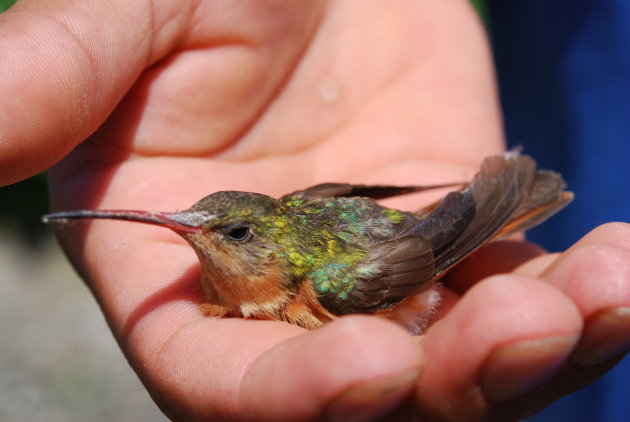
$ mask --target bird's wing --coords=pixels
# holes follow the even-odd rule
[[[346,258],[357,255],[353,253],[340,253],[337,262],[333,260],[317,271],[311,281],[322,305],[335,314],[358,313],[369,313],[390,307],[410,295],[421,292],[430,287],[434,272],[433,255],[430,243],[418,235],[412,234],[399,235],[410,225],[416,224],[417,220],[413,215],[396,211],[398,218],[388,224],[377,220],[387,209],[377,206],[371,210],[374,214],[374,218],[364,218],[363,233],[347,246],[351,251],[362,250],[361,259],[352,261]]]
[[[341,197],[366,197],[374,199],[382,199],[394,196],[419,192],[427,190],[459,186],[465,183],[459,182],[457,183],[451,183],[435,185],[417,186],[370,185],[357,185],[342,183],[325,183],[316,185],[303,190],[298,191],[285,195],[281,198],[285,201],[299,199],[310,200],[322,198]]]
[[[416,214],[414,218],[407,214],[405,227],[389,240],[368,242],[366,249],[368,258],[360,264],[353,284],[342,285],[348,281],[339,278],[336,291],[343,292],[342,296],[322,297],[323,305],[338,314],[357,312],[372,312],[388,308],[410,295],[419,293],[432,286],[430,282],[461,261],[488,241],[538,224],[570,202],[572,193],[564,191],[565,183],[557,173],[537,169],[534,160],[529,157],[509,153],[503,156],[495,156],[487,158],[469,186],[463,190],[449,193],[446,197],[427,212]]]
[[[371,313],[379,310],[388,309],[408,296],[419,293],[431,287],[434,273],[433,255],[429,243],[417,236],[403,236],[373,244],[368,248],[368,259],[360,265],[359,274],[364,274],[353,281],[352,287],[342,299],[336,297],[329,301],[323,300],[322,304],[335,314],[358,313]]]

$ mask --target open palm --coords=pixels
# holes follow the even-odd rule
[[[52,202],[55,209],[108,208],[174,211],[185,208],[210,192],[233,189],[278,195],[324,181],[407,184],[441,183],[470,177],[484,157],[502,150],[501,127],[489,54],[480,24],[464,1],[337,2],[154,2],[130,5],[80,5],[62,2],[56,11],[17,5],[2,25],[39,25],[38,32],[55,34],[44,59],[31,72],[13,77],[34,79],[46,71],[47,90],[41,82],[26,89],[39,99],[34,104],[18,99],[5,106],[24,115],[22,126],[36,128],[25,136],[16,124],[8,139],[27,147],[0,153],[4,183],[48,166],[74,148],[50,173]],[[172,418],[184,420],[371,420],[399,406],[397,413],[451,420],[516,419],[601,376],[625,349],[630,301],[630,229],[625,225],[602,226],[561,256],[546,255],[527,242],[500,243],[487,248],[449,275],[441,316],[424,337],[414,339],[395,325],[370,317],[348,316],[312,333],[281,322],[206,318],[198,311],[198,266],[192,249],[173,233],[159,228],[116,222],[100,221],[63,228],[58,233],[67,253],[98,299],[123,350],[159,406]],[[395,205],[413,210],[433,196],[400,199]],[[12,44],[19,47],[36,41],[25,37]],[[29,160],[16,160],[31,150]],[[611,289],[600,289],[608,279]]]

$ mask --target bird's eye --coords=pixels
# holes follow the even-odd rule
[[[228,239],[234,241],[243,241],[249,239],[251,235],[250,227],[245,225],[243,226],[238,226],[230,229],[229,231],[225,232],[224,236]]]

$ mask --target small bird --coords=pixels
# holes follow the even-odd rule
[[[320,327],[342,315],[355,313],[372,314],[393,320],[416,334],[421,332],[440,301],[437,281],[443,274],[487,242],[537,225],[568,204],[573,198],[560,175],[549,170],[537,170],[535,161],[529,156],[510,152],[486,158],[470,183],[428,186],[353,185],[340,183],[321,184],[274,199],[263,194],[233,191],[220,191],[205,197],[188,209],[178,213],[113,210],[87,210],[53,213],[42,217],[44,222],[89,218],[119,219],[159,225],[173,230],[187,241],[197,254],[201,267],[202,310],[208,315],[281,320],[309,329]],[[405,212],[380,205],[376,200],[431,189],[457,185],[461,188],[448,194],[441,200],[416,212]]]

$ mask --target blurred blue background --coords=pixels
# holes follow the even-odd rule
[[[576,195],[575,201],[547,224],[528,232],[528,237],[553,251],[565,249],[594,227],[609,221],[630,221],[630,24],[630,3],[626,0],[570,0],[509,2],[488,0],[485,5],[493,44],[508,142],[511,146],[522,145],[527,153],[533,155],[542,167],[552,168],[561,172]],[[560,401],[529,421],[619,422],[630,421],[630,402],[628,392],[630,385],[630,359],[626,359],[597,383]]]

